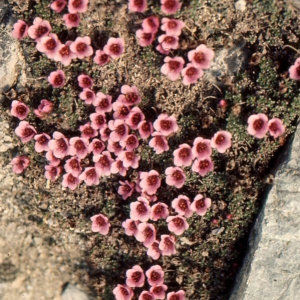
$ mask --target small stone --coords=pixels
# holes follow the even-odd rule
[[[61,296],[61,300],[89,300],[88,296],[83,292],[77,289],[77,287],[71,284],[68,284],[66,288],[64,290]]]

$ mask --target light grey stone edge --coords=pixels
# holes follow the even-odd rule
[[[292,140],[291,139],[279,159],[280,161],[276,171],[274,183],[267,195],[262,209],[254,225],[249,238],[249,250],[244,260],[243,266],[237,278],[230,300],[299,300],[300,276],[300,126],[299,124]]]

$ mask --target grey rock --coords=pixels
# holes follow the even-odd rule
[[[299,206],[300,194],[300,124],[295,134],[294,139],[283,153],[281,162],[276,172],[274,184],[269,192],[262,210],[253,228],[249,241],[249,252],[244,261],[243,267],[239,275],[230,300],[259,300],[263,299],[270,300],[299,300],[300,274],[300,204]]]
[[[211,82],[216,82],[220,80],[223,76],[227,75],[232,76],[244,69],[249,60],[248,59],[250,56],[250,51],[245,49],[246,43],[243,38],[239,38],[234,40],[234,45],[230,48],[221,50],[217,52],[209,70],[205,72],[207,79]]]
[[[61,296],[61,300],[89,300],[88,296],[83,292],[78,289],[77,288],[77,287],[71,284],[68,284],[66,288],[63,292]]]
[[[25,72],[20,71],[25,67],[23,61],[21,58],[21,54],[19,50],[19,41],[15,39],[11,36],[13,22],[17,21],[12,17],[12,13],[9,6],[6,1],[0,1],[0,25],[1,23],[0,32],[0,79],[1,77],[0,86],[0,92],[3,93],[7,92],[12,86],[18,82],[23,83],[25,79],[24,77]]]

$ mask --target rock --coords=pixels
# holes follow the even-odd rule
[[[20,72],[21,69],[24,68],[24,62],[21,56],[19,49],[19,41],[15,39],[11,36],[12,26],[16,21],[12,16],[12,13],[9,6],[6,1],[1,1],[0,6],[0,24],[2,24],[0,32],[0,41],[6,41],[1,43],[0,44],[0,79],[1,77],[0,86],[0,92],[3,93],[7,92],[11,87],[19,81],[24,82],[24,76],[25,72]]]
[[[230,48],[221,50],[215,53],[215,57],[211,65],[210,69],[205,72],[207,79],[211,82],[215,82],[220,80],[223,76],[228,75],[232,76],[244,69],[248,61],[249,55],[250,57],[250,53],[246,48],[245,50],[246,43],[242,37],[238,39],[234,40],[234,45]]]
[[[66,288],[64,290],[61,296],[61,300],[89,300],[88,296],[83,292],[77,289],[76,286],[72,285],[73,284],[68,284]]]
[[[300,174],[299,170],[300,160],[300,124],[295,134],[294,140],[289,145],[282,155],[282,161],[277,169],[274,184],[267,196],[265,203],[259,216],[256,221],[249,240],[249,252],[245,259],[230,300],[254,300],[267,299],[294,300],[299,299],[299,295],[298,291],[300,286],[299,274],[300,264],[300,207],[299,203],[300,195]]]

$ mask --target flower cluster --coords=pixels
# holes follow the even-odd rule
[[[153,197],[151,193],[144,191],[142,196],[138,197],[137,201],[130,203],[130,219],[128,219],[122,223],[126,234],[130,236],[133,236],[147,248],[147,253],[151,258],[156,260],[162,255],[170,256],[176,253],[175,242],[175,237],[171,235],[161,235],[159,240],[157,236],[157,230],[154,224],[148,222],[150,221],[155,222],[161,219],[165,219],[168,225],[169,232],[180,235],[190,227],[189,226],[186,219],[192,216],[193,212],[203,217],[211,205],[211,198],[205,198],[200,194],[197,195],[192,203],[188,197],[184,195],[180,195],[172,201],[172,207],[177,215],[171,216],[167,204],[162,202],[158,202],[151,206],[150,203],[157,200],[156,196]],[[147,187],[155,181],[155,191],[160,184],[160,180],[156,171],[151,171],[147,174],[141,174],[140,177],[143,178],[140,182],[139,187],[143,191],[143,187]]]
[[[143,269],[139,265],[135,265],[133,268],[126,271],[126,284],[119,284],[114,288],[113,292],[115,296],[116,300],[131,300],[134,296],[133,289],[137,287],[144,287],[146,279],[147,277],[147,282],[150,287],[148,291],[142,291],[139,296],[138,300],[148,300],[165,299],[168,287],[164,283],[164,272],[160,265],[155,265],[151,267],[144,273]],[[180,300],[185,300],[185,293],[182,289],[177,292],[169,292],[167,295],[167,300],[175,299]]]
[[[164,60],[165,64],[161,68],[161,72],[169,78],[170,80],[175,81],[180,78],[180,74],[183,78],[183,84],[188,85],[195,83],[204,74],[203,69],[209,69],[214,56],[214,52],[203,44],[201,44],[194,50],[188,51],[188,57],[189,63],[184,67],[185,62],[183,58],[178,56],[172,57],[166,56]],[[162,24],[160,28],[164,33],[158,37],[158,43],[156,50],[165,55],[169,55],[172,50],[178,49],[179,45],[179,37],[185,25],[183,21],[172,18],[172,19],[164,17],[161,21]],[[159,29],[160,19],[156,16],[149,16],[142,21],[142,29],[137,30],[136,35],[140,46],[145,47],[150,46],[153,42]],[[174,14],[180,9],[181,5],[178,0],[161,0],[161,10],[167,14]],[[129,11],[140,12],[144,12],[147,8],[147,1],[138,1],[130,0],[128,5]]]
[[[273,118],[269,121],[268,118],[265,114],[261,113],[258,114],[252,115],[248,118],[248,125],[247,130],[249,134],[259,139],[260,139],[264,138],[268,131],[271,136],[272,136],[276,138],[282,135],[285,131],[285,126],[284,126],[282,121],[278,118]]]

